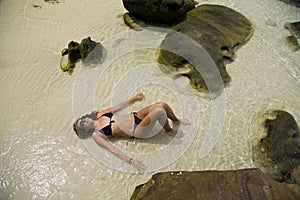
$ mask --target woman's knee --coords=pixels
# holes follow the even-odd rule
[[[164,109],[169,105],[167,103],[163,102],[158,102],[154,104],[161,107],[163,107]]]
[[[166,115],[166,112],[163,106],[159,105],[155,105],[151,110],[151,113],[155,115]]]

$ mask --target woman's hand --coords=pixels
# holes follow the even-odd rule
[[[138,93],[130,99],[132,100],[130,101],[135,102],[141,100],[143,97],[144,99],[144,96],[142,92],[141,92],[139,93]]]
[[[129,164],[133,166],[135,168],[140,172],[144,172],[146,168],[146,167],[141,161],[133,159],[131,159]]]

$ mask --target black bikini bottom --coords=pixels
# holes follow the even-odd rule
[[[132,112],[132,113],[134,116],[134,131],[136,128],[142,120],[141,119],[137,117],[137,112]]]
[[[135,138],[134,135],[134,134],[136,127],[140,124],[142,120],[139,118],[138,119],[137,112],[132,112],[132,113],[134,116],[134,124],[133,133],[133,137],[132,135],[127,143],[128,146],[128,142],[133,142]]]

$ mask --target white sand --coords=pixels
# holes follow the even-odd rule
[[[240,169],[254,167],[251,157],[251,141],[260,135],[257,117],[264,110],[276,107],[289,111],[300,124],[299,82],[300,72],[300,51],[292,53],[280,43],[280,38],[290,35],[283,27],[283,23],[300,20],[300,9],[274,0],[256,1],[204,1],[204,3],[214,3],[228,6],[244,14],[255,25],[255,33],[251,40],[237,52],[237,59],[232,63],[227,65],[227,69],[232,78],[232,82],[223,95],[225,102],[220,110],[225,112],[224,121],[220,135],[213,149],[203,159],[198,156],[209,127],[216,125],[218,121],[212,119],[211,109],[213,104],[207,99],[195,96],[193,90],[189,89],[188,84],[181,88],[172,87],[173,81],[162,75],[154,66],[155,51],[142,49],[119,57],[105,69],[100,84],[95,89],[96,101],[76,93],[81,89],[89,88],[89,83],[78,79],[93,71],[98,72],[96,68],[80,70],[80,62],[72,76],[61,72],[59,66],[60,52],[72,40],[80,42],[84,38],[89,36],[94,40],[110,45],[111,38],[128,30],[119,15],[125,12],[121,1],[66,0],[56,5],[48,4],[41,0],[29,0],[25,2],[9,0],[1,0],[0,5],[0,48],[1,52],[0,63],[0,107],[1,111],[0,120],[1,139],[0,154],[0,199],[129,199],[135,186],[148,180],[154,172],[172,170]],[[184,130],[193,137],[177,140],[174,144],[168,145],[170,138],[162,135],[126,147],[126,141],[113,141],[116,145],[141,158],[148,166],[151,172],[140,175],[123,172],[121,167],[130,171],[130,167],[126,165],[116,166],[119,170],[112,169],[99,161],[93,156],[99,156],[108,162],[117,163],[112,156],[101,149],[91,155],[80,140],[75,135],[71,128],[74,118],[83,113],[110,105],[110,97],[114,95],[122,96],[131,95],[133,88],[145,92],[146,100],[135,105],[130,110],[136,110],[147,104],[162,101],[168,102],[179,115],[193,117],[198,120]],[[157,162],[162,162],[166,155],[146,159],[140,153],[157,152],[161,150],[168,154],[172,164],[165,163],[166,167],[159,169]],[[180,140],[189,144],[181,153],[166,148],[180,146]],[[140,75],[135,69],[150,69],[150,72]],[[278,25],[274,27],[266,25],[266,20],[273,20]],[[158,84],[150,83],[155,81],[152,77],[166,78]],[[181,104],[189,98],[197,102]],[[121,92],[115,92],[116,88],[122,88]],[[187,83],[181,79],[178,83]],[[137,80],[140,85],[134,85]]]

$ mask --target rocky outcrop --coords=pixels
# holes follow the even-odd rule
[[[92,41],[90,37],[83,39],[80,44],[76,42],[72,41],[68,44],[68,48],[63,49],[62,52],[62,56],[60,64],[60,66],[63,72],[67,72],[72,73],[76,63],[77,62],[81,59],[82,59],[83,66],[84,65],[97,64],[102,62],[104,58],[105,52],[104,47],[98,42]]]
[[[173,32],[168,33],[160,46],[158,54],[158,62],[161,64],[160,67],[163,71],[173,76],[180,75],[187,76],[190,80],[190,85],[198,91],[213,92],[220,90],[226,83],[230,82],[231,78],[226,71],[224,61],[232,61],[236,58],[234,53],[238,48],[252,37],[254,30],[251,22],[243,15],[227,7],[218,5],[202,5],[188,12],[186,20],[173,27],[172,30],[183,34],[188,37],[187,40],[180,38]],[[208,57],[214,61],[213,65],[208,61]],[[189,39],[195,40],[195,43],[186,41]],[[199,44],[201,49],[196,46]]]
[[[123,0],[123,6],[129,11],[124,16],[124,20],[127,25],[134,28],[133,22],[134,24],[138,20],[151,24],[158,24],[171,25],[178,22],[184,17],[187,12],[195,7],[195,0]]]
[[[151,179],[146,183],[137,187],[130,200],[154,200],[158,199],[171,200],[177,200],[188,199],[199,200],[206,199],[204,200],[233,199],[275,199],[280,200],[284,199],[295,200],[300,199],[300,192],[289,184],[277,182],[267,176],[258,169],[243,169],[245,170],[225,171],[210,171],[188,172],[166,172],[153,175]]]
[[[288,182],[293,183],[297,180],[299,181],[295,175],[300,173],[297,169],[299,170],[300,162],[300,145],[299,128],[295,120],[291,114],[285,111],[279,110],[268,110],[264,115],[264,120],[263,124],[265,129],[265,135],[254,144],[253,149],[253,158],[256,163],[261,167],[261,169],[269,174],[276,180],[283,182]]]

